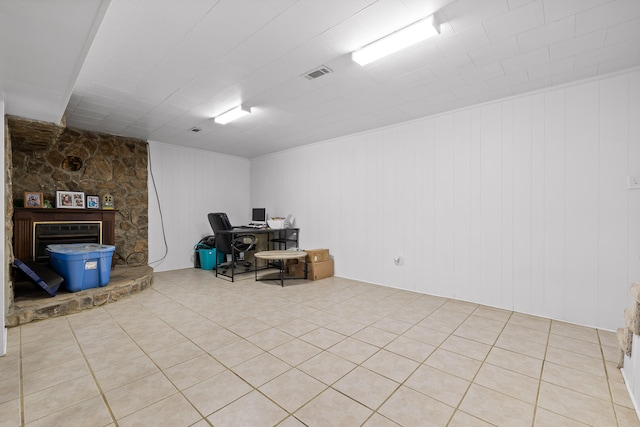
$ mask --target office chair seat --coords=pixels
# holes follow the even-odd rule
[[[223,275],[229,267],[235,268],[238,261],[238,255],[255,248],[257,240],[256,236],[251,234],[244,234],[238,235],[233,238],[233,234],[229,233],[219,233],[222,231],[232,231],[233,227],[225,213],[217,212],[219,213],[209,213],[208,218],[216,239],[216,249],[227,255],[231,255],[231,261],[223,269]],[[243,262],[247,272],[251,266],[249,262]]]

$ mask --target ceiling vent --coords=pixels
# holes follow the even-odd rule
[[[332,72],[333,71],[329,68],[325,66],[322,66],[305,74],[304,75],[305,79],[311,80],[315,79],[324,75]]]

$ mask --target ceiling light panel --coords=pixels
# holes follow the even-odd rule
[[[251,109],[243,105],[240,105],[214,118],[214,122],[223,125],[242,117],[251,113]]]
[[[416,22],[367,45],[360,49],[352,53],[352,60],[362,66],[368,64],[400,50],[413,45],[428,38],[439,34],[439,30],[434,21],[434,16],[431,15],[426,18]]]

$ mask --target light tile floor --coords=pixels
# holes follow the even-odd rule
[[[640,426],[616,363],[619,354],[614,333],[472,304],[338,278],[315,282],[291,281],[283,289],[275,282],[254,282],[252,275],[233,283],[215,278],[210,270],[186,269],[155,274],[153,288],[129,298],[92,310],[9,329],[8,355],[0,360],[0,426],[296,426],[551,426]]]

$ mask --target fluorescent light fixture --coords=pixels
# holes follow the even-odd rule
[[[390,54],[410,46],[435,35],[439,34],[439,30],[434,21],[434,16],[431,15],[427,17],[367,45],[356,51],[352,52],[352,60],[362,66],[377,60]]]
[[[250,107],[245,107],[244,105],[240,105],[214,118],[214,122],[220,124],[226,124],[241,117],[251,113]]]

